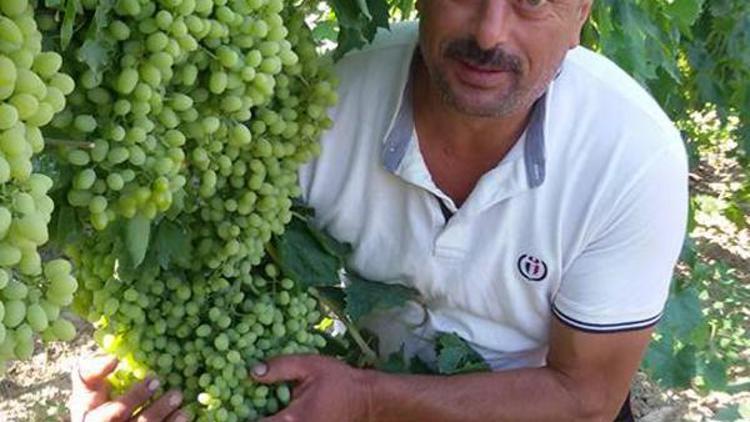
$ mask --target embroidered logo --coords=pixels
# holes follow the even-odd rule
[[[546,263],[542,260],[536,257],[530,255],[524,254],[519,259],[517,264],[519,272],[528,280],[536,282],[544,280],[548,274],[548,268]]]

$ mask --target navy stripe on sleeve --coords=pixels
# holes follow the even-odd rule
[[[564,324],[579,330],[592,333],[610,333],[627,331],[631,331],[648,328],[658,323],[663,315],[663,311],[653,317],[636,321],[608,324],[601,324],[584,322],[566,315],[555,306],[553,305],[552,310],[555,316]]]

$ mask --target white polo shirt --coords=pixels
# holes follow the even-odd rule
[[[463,205],[458,209],[433,181],[420,153],[413,122],[409,89],[411,61],[417,42],[417,25],[407,23],[379,36],[371,47],[348,55],[338,63],[340,102],[332,112],[334,127],[324,136],[321,156],[301,170],[300,179],[306,201],[316,209],[316,223],[339,240],[353,244],[354,252],[348,265],[368,279],[411,286],[420,291],[425,307],[414,304],[368,318],[367,326],[381,336],[381,354],[404,349],[430,361],[434,332],[455,332],[469,342],[496,369],[543,366],[547,352],[549,327],[553,317],[577,329],[594,332],[610,332],[645,328],[658,322],[664,308],[672,272],[683,243],[687,211],[687,159],[679,133],[661,109],[639,85],[608,59],[580,47],[569,53],[556,80],[536,106],[526,132],[498,166],[484,175]]]

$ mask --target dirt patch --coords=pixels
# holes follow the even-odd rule
[[[70,343],[55,342],[45,345],[37,344],[33,357],[29,361],[11,363],[4,378],[0,382],[0,421],[6,422],[25,421],[58,421],[66,419],[68,398],[70,391],[70,372],[79,357],[88,355],[97,349],[92,337],[93,329],[88,323],[75,320],[79,335]]]

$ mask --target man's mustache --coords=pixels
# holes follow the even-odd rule
[[[499,47],[489,50],[482,49],[474,39],[467,38],[455,40],[450,42],[445,49],[445,56],[449,58],[465,62],[471,65],[484,69],[496,71],[511,72],[520,74],[522,70],[521,62],[520,58],[510,53]]]

